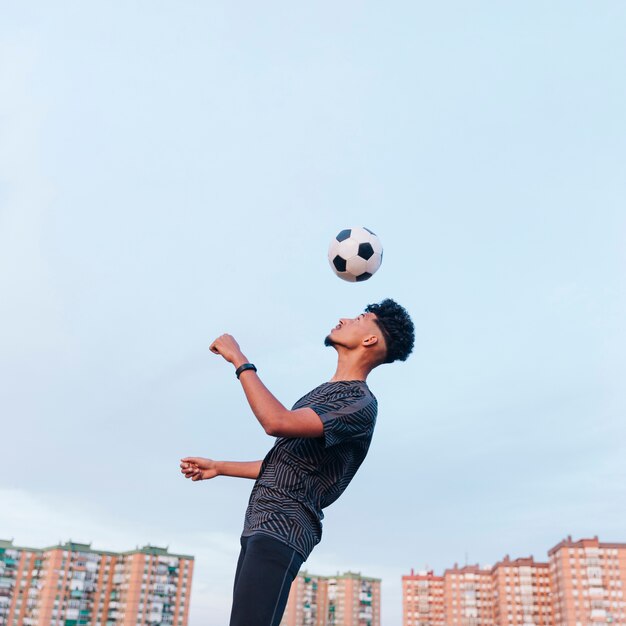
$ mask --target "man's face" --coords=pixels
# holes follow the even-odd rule
[[[362,344],[363,340],[374,335],[382,340],[381,330],[377,324],[375,314],[369,312],[360,314],[357,318],[341,318],[336,326],[331,331],[325,340],[325,346],[335,346],[340,345],[349,348],[354,348]]]

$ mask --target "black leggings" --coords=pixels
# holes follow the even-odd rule
[[[236,569],[230,626],[279,626],[285,609],[291,585],[299,570],[303,560],[299,553],[283,543],[266,535],[258,534],[241,538],[241,550]]]

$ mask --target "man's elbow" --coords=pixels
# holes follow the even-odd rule
[[[274,418],[267,421],[262,425],[267,435],[275,437],[279,437],[283,432],[283,427],[284,421],[279,418]]]
[[[275,437],[304,437],[311,438],[323,436],[323,425],[318,416],[311,411],[311,415],[302,414],[298,411],[287,411],[283,414],[275,415],[268,421],[263,423],[263,428],[268,435]]]
[[[265,426],[264,425],[264,429],[267,435],[275,437],[279,436],[278,432],[278,428],[272,423]]]

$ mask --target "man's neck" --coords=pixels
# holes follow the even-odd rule
[[[344,356],[340,353],[339,354],[337,368],[335,374],[330,380],[330,382],[353,380],[365,381],[372,368],[370,364],[366,364],[360,360],[351,359],[348,355]]]

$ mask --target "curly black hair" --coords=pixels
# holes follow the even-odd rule
[[[377,323],[383,334],[387,348],[386,358],[383,363],[391,363],[397,360],[405,361],[413,350],[415,337],[414,332],[414,325],[406,309],[391,299],[387,298],[377,304],[369,304],[364,311],[375,314]]]

